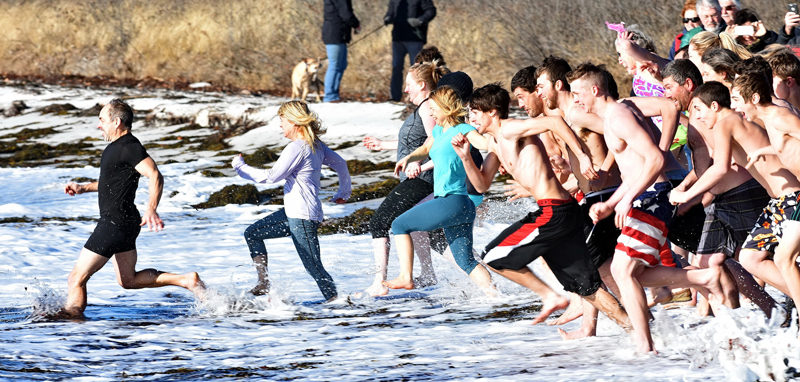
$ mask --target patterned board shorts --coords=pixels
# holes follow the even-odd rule
[[[800,191],[795,192],[771,199],[759,217],[754,227],[743,244],[742,248],[773,253],[780,241],[782,235],[784,222],[788,220],[795,215],[798,198]]]

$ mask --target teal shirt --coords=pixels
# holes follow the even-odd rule
[[[471,131],[477,130],[469,124],[462,123],[458,125],[450,127],[445,132],[442,126],[436,125],[433,130],[432,135],[434,140],[430,150],[429,155],[434,164],[434,197],[441,197],[454,194],[468,195],[466,184],[467,176],[462,162],[452,146],[451,142],[453,137],[460,133],[466,135]]]

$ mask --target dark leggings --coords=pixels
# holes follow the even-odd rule
[[[373,239],[380,238],[388,238],[390,229],[393,221],[399,216],[413,207],[422,200],[433,192],[433,186],[429,183],[418,178],[406,179],[396,186],[387,196],[375,212],[369,222],[369,226]]]
[[[287,218],[285,211],[282,209],[252,224],[245,230],[244,235],[251,253],[251,257],[262,255],[266,256],[267,252],[264,240],[274,238],[291,236],[299,256],[306,270],[314,279],[325,298],[330,299],[337,295],[336,287],[332,278],[324,268],[321,260],[319,243],[317,233],[319,223],[311,220],[291,218]]]

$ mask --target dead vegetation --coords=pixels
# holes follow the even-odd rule
[[[4,2],[0,18],[5,31],[0,36],[0,71],[39,76],[76,76],[75,83],[86,82],[85,76],[133,86],[177,86],[194,81],[209,81],[215,90],[232,87],[267,90],[276,94],[289,95],[291,69],[303,57],[324,57],[325,51],[320,38],[323,0],[233,0],[224,4],[209,0],[100,1],[54,2],[43,0],[9,0]],[[660,53],[665,54],[672,37],[682,29],[678,15],[683,2],[678,0],[642,2],[634,0],[573,1],[547,0],[532,2],[509,0],[451,0],[435,2],[439,13],[430,26],[429,41],[443,51],[451,68],[469,73],[477,85],[498,81],[506,85],[512,74],[523,66],[539,63],[544,56],[551,54],[563,56],[573,63],[588,60],[607,64],[617,76],[622,92],[627,88],[612,45],[614,33],[606,30],[603,21],[637,23],[656,40]],[[343,95],[353,98],[386,99],[391,57],[391,27],[384,27],[362,40],[357,34],[349,51],[349,65],[342,86]],[[381,27],[386,1],[356,1],[353,5],[366,33]],[[770,29],[781,28],[786,5],[784,1],[766,0],[752,4]]]

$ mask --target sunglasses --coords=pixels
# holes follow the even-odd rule
[[[682,18],[683,23],[693,22],[698,23],[696,22],[700,22],[700,17],[696,17],[698,16],[691,18]]]
[[[736,6],[734,5],[729,5],[721,7],[721,10],[728,11],[734,11],[736,10]]]

